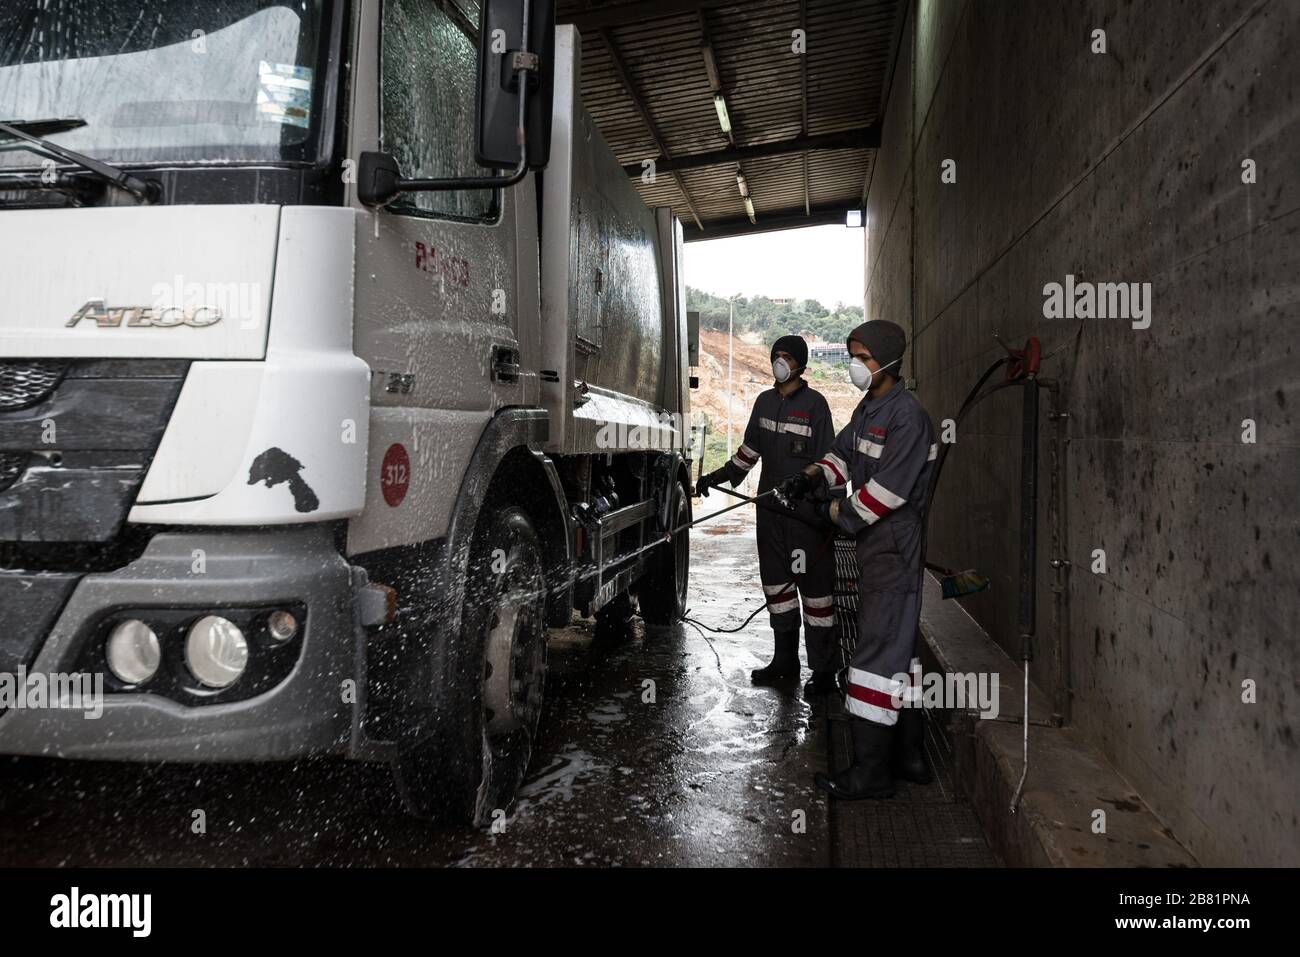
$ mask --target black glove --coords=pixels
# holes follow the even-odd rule
[[[812,486],[812,481],[809,475],[801,470],[783,480],[776,488],[776,497],[792,506],[808,494]]]
[[[726,475],[724,470],[716,470],[700,477],[696,484],[696,495],[703,497],[707,497],[709,489],[718,487],[722,482],[726,480]]]

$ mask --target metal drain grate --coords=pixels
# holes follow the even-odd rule
[[[55,390],[70,364],[63,360],[41,360],[19,361],[0,361],[0,411],[18,409],[39,403]]]

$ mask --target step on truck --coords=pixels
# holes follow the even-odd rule
[[[391,765],[410,810],[486,823],[513,799],[541,718],[548,630],[579,614],[673,623],[685,608],[688,536],[667,534],[689,521],[689,369],[680,226],[669,209],[646,208],[581,103],[579,37],[544,0],[233,0],[9,0],[0,11],[0,665],[11,692],[0,708],[0,753],[130,761],[247,762],[330,755]],[[30,693],[71,676],[96,676],[100,714]]]

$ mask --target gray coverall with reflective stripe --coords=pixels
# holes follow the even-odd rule
[[[854,716],[892,726],[898,719],[897,701],[917,698],[921,689],[915,683],[920,664],[915,659],[916,625],[920,596],[921,550],[926,495],[937,452],[931,420],[919,401],[899,382],[881,398],[865,397],[818,465],[832,490],[852,482],[852,492],[839,505],[838,524],[857,539],[860,605],[857,642],[849,671],[846,707]]]
[[[819,519],[810,503],[801,503],[798,512],[804,522],[776,503],[765,500],[757,506],[757,543],[760,573],[773,631],[798,631],[801,602],[809,667],[818,672],[833,669],[832,650],[837,637],[833,606],[834,574],[833,528]],[[829,448],[835,432],[826,398],[805,383],[785,397],[775,388],[764,391],[756,399],[742,444],[724,468],[731,485],[738,485],[753,466],[762,460],[758,492],[765,492],[817,460]]]

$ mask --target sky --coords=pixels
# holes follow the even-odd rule
[[[724,297],[739,293],[747,297],[763,295],[773,298],[815,299],[828,308],[839,302],[861,306],[863,302],[864,266],[864,229],[835,225],[813,227],[687,243],[685,247],[685,276],[687,285]]]

